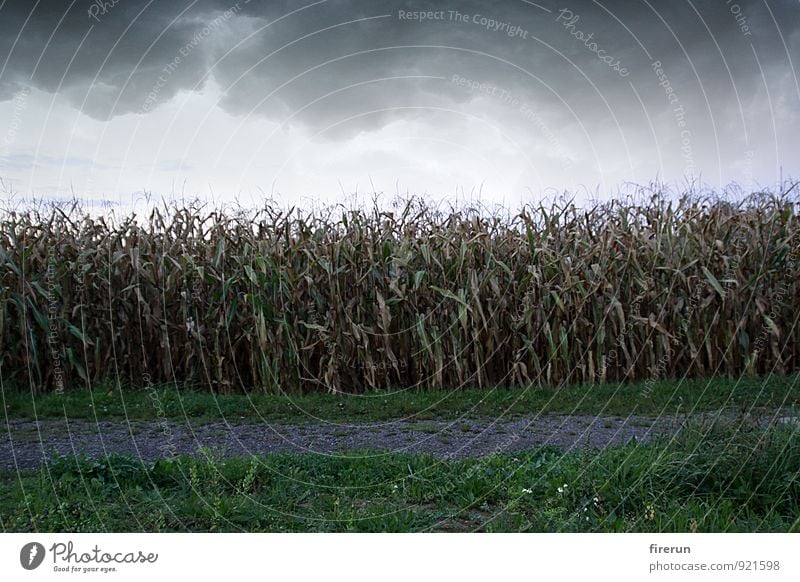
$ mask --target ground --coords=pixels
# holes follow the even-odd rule
[[[2,392],[6,417],[0,448],[0,525],[4,531],[796,531],[800,526],[800,437],[797,420],[798,376],[784,377],[547,389],[367,394],[359,397],[334,395],[219,395],[187,392],[164,386],[155,391],[106,389],[35,396],[20,390]]]

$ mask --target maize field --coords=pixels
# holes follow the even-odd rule
[[[754,194],[737,204],[714,197],[654,195],[638,202],[618,200],[582,208],[563,201],[524,209],[506,218],[472,209],[439,210],[413,198],[390,211],[377,209],[301,212],[268,205],[258,211],[231,213],[194,206],[154,208],[148,216],[92,217],[78,207],[14,210],[0,212],[0,380],[38,392],[85,389],[107,382],[136,387],[166,383],[218,392],[256,391],[293,393],[317,391],[358,393],[379,389],[520,386],[726,375],[788,373],[800,369],[800,344],[796,324],[800,306],[800,233],[797,204],[788,194]]]

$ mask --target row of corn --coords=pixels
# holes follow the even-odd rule
[[[438,210],[414,198],[392,209],[335,209],[305,213],[270,206],[251,213],[208,210],[200,206],[155,208],[145,217],[90,216],[78,207],[7,210],[0,214],[0,380],[40,391],[75,389],[111,382],[140,386],[170,382],[222,392],[247,390],[360,392],[372,389],[419,387],[443,389],[636,380],[667,377],[783,373],[800,368],[797,318],[800,313],[800,236],[796,202],[786,194],[756,194],[739,203],[687,195],[676,199],[662,195],[579,207],[564,201],[524,209],[505,218],[476,209]]]

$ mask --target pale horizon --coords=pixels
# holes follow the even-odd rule
[[[799,174],[800,90],[795,65],[800,55],[800,10],[791,2],[740,2],[735,8],[709,1],[667,7],[617,2],[572,4],[505,2],[488,8],[481,3],[316,2],[307,4],[203,1],[156,4],[135,2],[74,4],[66,13],[61,4],[4,2],[0,7],[0,175],[6,188],[24,197],[104,199],[123,205],[149,191],[155,198],[187,197],[256,207],[267,196],[286,206],[327,205],[374,192],[423,196],[435,201],[479,201],[511,208],[537,202],[556,192],[592,193],[609,199],[630,185],[660,182],[677,187],[692,180],[717,191],[735,183],[744,191],[775,188]]]

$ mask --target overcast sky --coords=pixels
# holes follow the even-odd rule
[[[261,1],[18,1],[0,0],[0,178],[20,196],[69,196],[126,201],[145,189],[155,196],[198,196],[253,204],[269,194],[284,204],[339,201],[355,192],[407,193],[519,205],[558,190],[598,191],[603,198],[628,182],[700,180],[716,188],[736,181],[745,189],[775,185],[780,177],[800,177],[800,2],[796,0],[611,1],[391,2],[379,0]]]

